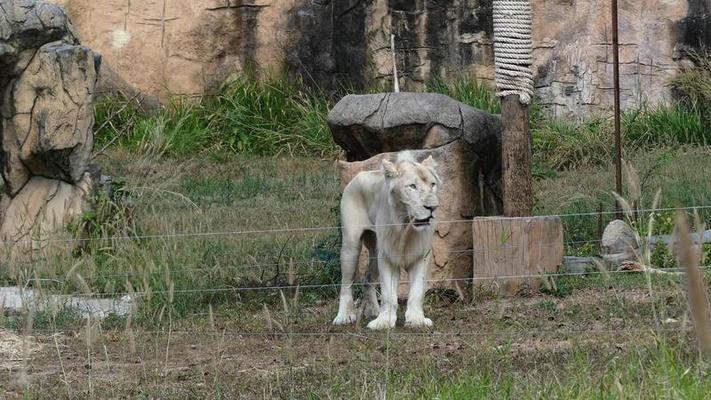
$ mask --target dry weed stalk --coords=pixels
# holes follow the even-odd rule
[[[711,326],[709,318],[709,305],[706,293],[706,289],[701,271],[699,267],[699,251],[692,241],[689,228],[686,217],[683,213],[678,213],[676,218],[679,248],[679,265],[686,270],[687,276],[687,282],[688,298],[692,317],[694,321],[695,330],[701,352],[707,354],[711,354]]]

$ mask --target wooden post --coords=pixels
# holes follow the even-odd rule
[[[504,215],[508,217],[527,216],[531,215],[533,206],[531,160],[531,135],[529,121],[528,105],[520,103],[518,95],[507,95],[501,99],[502,105],[501,116],[504,126],[502,138],[503,197]]]
[[[507,294],[516,294],[524,282],[534,291],[538,288],[539,276],[544,273],[555,273],[562,263],[564,252],[562,223],[560,217],[546,217],[518,217],[514,218],[494,217],[479,217],[474,219],[472,224],[473,246],[473,269],[474,287],[493,281],[500,281]]]

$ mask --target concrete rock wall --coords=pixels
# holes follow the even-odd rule
[[[56,5],[28,0],[0,0],[0,120],[0,171],[5,193],[0,198],[0,258],[4,259],[40,248],[48,238],[66,233],[64,227],[88,208],[93,186],[91,175],[88,171],[93,147],[93,93],[102,58],[90,49],[79,44],[64,11]]]
[[[166,98],[170,93],[197,94],[207,91],[233,72],[249,68],[260,70],[286,68],[301,73],[305,81],[327,87],[336,87],[345,83],[361,87],[376,81],[391,86],[390,33],[396,34],[399,68],[405,88],[416,89],[431,80],[464,74],[486,81],[493,80],[492,0],[53,0],[65,5],[82,41],[104,54],[108,65],[129,83],[146,92]],[[534,15],[534,65],[537,93],[541,103],[557,115],[585,115],[610,106],[612,72],[608,0],[532,0]],[[666,82],[675,74],[685,50],[711,44],[711,6],[708,0],[626,0],[620,2],[621,75],[623,106],[664,101],[671,97]]]
[[[542,104],[548,106],[553,114],[562,116],[593,112],[597,109],[611,107],[613,100],[613,73],[609,1],[594,0],[584,1],[558,0],[554,1],[536,1],[534,9],[534,61],[536,92]],[[687,17],[688,5],[684,0],[641,0],[637,1],[621,1],[619,11],[619,51],[621,98],[623,109],[648,102],[655,103],[670,100],[669,80],[678,70],[677,61],[684,55],[680,40],[679,23]]]

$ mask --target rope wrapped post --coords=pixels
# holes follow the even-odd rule
[[[531,162],[531,138],[528,105],[533,95],[533,75],[531,68],[532,41],[531,36],[532,17],[530,0],[494,0],[493,5],[495,71],[497,95],[502,98],[502,106],[501,115],[504,125],[502,140],[503,195],[504,215],[510,217],[531,215],[533,206]]]

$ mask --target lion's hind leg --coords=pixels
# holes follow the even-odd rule
[[[365,246],[368,251],[368,270],[366,274],[365,280],[363,300],[363,315],[366,317],[376,317],[379,311],[379,303],[376,288],[379,282],[377,243],[375,233],[371,231],[366,231],[363,238]]]
[[[364,227],[368,224],[367,214],[359,210],[358,204],[353,204],[350,198],[344,196],[341,205],[342,227],[341,268],[341,283],[338,314],[333,321],[333,325],[343,325],[357,322],[357,311],[354,304],[353,293],[352,288],[356,273],[358,264],[358,260],[362,246],[363,241]]]
[[[352,286],[357,268],[359,255],[361,246],[361,238],[346,238],[344,234],[341,252],[341,282],[338,313],[336,317],[333,321],[333,325],[342,325],[354,323],[357,319],[357,315],[354,303]]]

